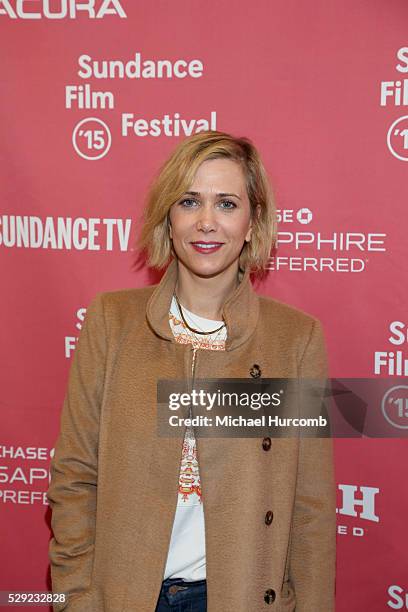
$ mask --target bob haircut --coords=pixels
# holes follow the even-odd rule
[[[243,272],[248,265],[255,274],[262,275],[265,270],[271,250],[275,246],[277,234],[276,210],[273,192],[258,151],[249,139],[244,137],[238,138],[224,132],[210,130],[196,133],[180,142],[170,157],[161,167],[149,188],[146,205],[143,214],[143,224],[141,234],[135,245],[137,251],[147,253],[147,265],[152,268],[163,269],[175,255],[169,233],[169,211],[172,205],[177,202],[190,187],[199,166],[206,160],[221,158],[226,158],[238,162],[243,169],[251,211],[252,224],[251,240],[244,243],[239,260],[239,267]],[[256,205],[260,205],[260,216],[255,215]]]

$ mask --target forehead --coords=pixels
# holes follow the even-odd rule
[[[237,161],[221,158],[219,159],[213,159],[204,161],[198,168],[193,180],[191,187],[198,191],[212,191],[214,190],[226,192],[233,189],[244,192],[246,187],[245,180],[245,176],[241,166]]]

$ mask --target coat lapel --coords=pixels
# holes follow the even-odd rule
[[[259,314],[259,298],[252,286],[249,268],[246,268],[240,283],[232,294],[224,304],[222,313],[227,329],[226,351],[234,350],[246,342],[253,333],[257,325]],[[148,323],[157,335],[169,341],[175,341],[169,324],[168,315],[172,298],[178,275],[177,261],[173,259],[159,283],[148,300],[146,311],[146,316]]]

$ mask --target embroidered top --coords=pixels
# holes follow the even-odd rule
[[[203,505],[195,439],[191,428],[187,428],[182,448],[178,493],[178,500],[170,543],[166,566],[163,579],[172,578],[182,578],[187,581],[200,580],[206,578],[205,549],[205,529]],[[169,322],[177,343],[185,344],[192,342],[192,332],[188,330],[180,316],[176,300],[173,296],[169,314]],[[200,339],[194,341],[199,348],[214,350],[225,350],[226,326],[218,332],[205,335],[194,335]],[[183,307],[183,314],[189,325],[196,329],[207,331],[218,328],[223,322],[204,318],[195,314]]]

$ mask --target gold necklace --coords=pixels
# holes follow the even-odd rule
[[[189,327],[182,322],[182,324],[188,337],[190,338],[191,343],[195,350],[199,348],[206,348],[211,348],[217,344],[218,338],[222,332],[223,328],[218,331],[215,335],[215,337],[211,338],[211,335],[207,335],[206,342],[207,340],[208,346],[206,347],[202,344],[204,339],[199,337],[189,329]],[[176,302],[178,312],[180,317],[182,313],[182,309],[181,304]],[[208,332],[203,331],[202,334],[208,334]],[[195,352],[194,355],[195,358]]]
[[[223,322],[221,326],[220,326],[214,330],[206,331],[202,331],[195,329],[188,324],[184,316],[181,305],[176,294],[176,292],[174,292],[174,294],[180,315],[185,325],[188,329],[194,333],[202,335],[209,335],[220,331],[224,326],[225,328],[225,322]]]

